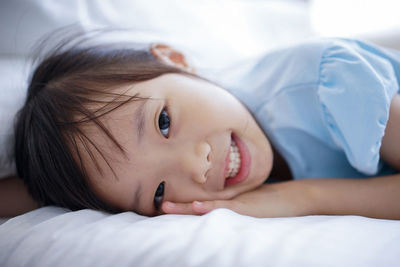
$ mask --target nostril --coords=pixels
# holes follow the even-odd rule
[[[208,179],[208,173],[210,169],[209,169],[205,172],[204,177],[204,182],[202,183],[205,183]]]
[[[210,162],[211,160],[211,155],[210,157],[211,153],[211,147],[208,143],[207,145],[208,145],[207,149],[208,147],[207,156],[207,161]]]

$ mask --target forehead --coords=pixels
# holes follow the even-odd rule
[[[98,117],[97,121],[90,119],[86,122],[80,123],[79,127],[83,134],[75,138],[79,155],[74,156],[79,160],[80,158],[89,177],[113,177],[111,167],[127,160],[126,156],[112,139],[113,137],[123,148],[126,144],[127,140],[131,139],[133,129],[142,129],[142,122],[139,120],[134,120],[132,116],[135,114],[135,118],[143,118],[146,111],[146,104],[150,100],[157,100],[157,97],[162,96],[157,92],[170,85],[167,81],[175,82],[177,78],[169,79],[154,79],[138,83],[121,86],[113,89],[111,93],[102,95],[86,107]],[[76,120],[84,119],[77,116]],[[133,125],[135,121],[137,124]]]
[[[101,123],[109,132],[122,148],[122,150],[114,143],[107,133],[93,122],[85,124],[82,130],[86,138],[78,138],[77,143],[79,154],[79,160],[82,160],[83,168],[85,171],[88,182],[94,192],[106,201],[113,202],[106,197],[112,192],[113,186],[119,183],[122,167],[128,163],[135,167],[133,162],[129,162],[129,156],[126,148],[133,146],[130,141],[132,133],[126,130],[132,128],[130,119],[124,119],[127,115],[128,103],[126,106],[105,115],[99,119]],[[143,105],[144,101],[133,101],[129,103],[129,109],[134,111],[139,109]],[[109,194],[103,190],[110,190]]]

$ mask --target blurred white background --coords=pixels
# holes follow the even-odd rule
[[[357,37],[369,40],[383,45],[400,49],[400,0],[314,0],[310,2],[310,17],[312,30],[316,35],[329,36]]]
[[[2,0],[0,11],[0,32],[2,39],[0,46],[0,53],[4,55],[27,55],[33,43],[45,33],[65,25],[74,24],[81,28],[88,29],[103,26],[132,29],[134,33],[121,38],[137,41],[163,41],[178,47],[192,55],[196,65],[219,68],[244,59],[254,57],[271,49],[315,36],[340,36],[361,37],[388,46],[399,47],[400,31],[400,0],[220,0],[82,0]]]

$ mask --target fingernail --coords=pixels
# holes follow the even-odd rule
[[[165,204],[168,208],[172,208],[175,207],[175,204],[171,202],[166,202],[166,204]]]
[[[203,203],[199,201],[194,201],[193,204],[199,207],[202,207],[203,205]]]

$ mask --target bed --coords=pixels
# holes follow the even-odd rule
[[[150,218],[129,212],[114,215],[92,210],[72,211],[50,205],[13,218],[1,218],[0,223],[0,266],[150,266],[368,266],[399,266],[400,245],[400,221],[375,219],[358,216],[311,216],[284,218],[254,218],[241,215],[226,209],[218,209],[202,216],[180,215],[165,215]],[[319,5],[310,6],[309,2],[292,0],[280,1],[203,1],[199,2],[179,1],[91,1],[39,1],[5,0],[0,11],[1,33],[3,37],[0,48],[0,177],[14,172],[13,163],[8,160],[13,117],[24,98],[27,78],[30,72],[29,58],[30,47],[38,37],[52,29],[72,23],[85,30],[95,26],[128,27],[136,34],[114,38],[132,38],[136,41],[165,41],[189,55],[192,63],[202,75],[224,84],[233,83],[249,67],[257,56],[272,49],[323,34],[314,30],[310,12],[318,12]],[[362,33],[374,42],[400,48],[398,28],[389,27],[390,31]]]

